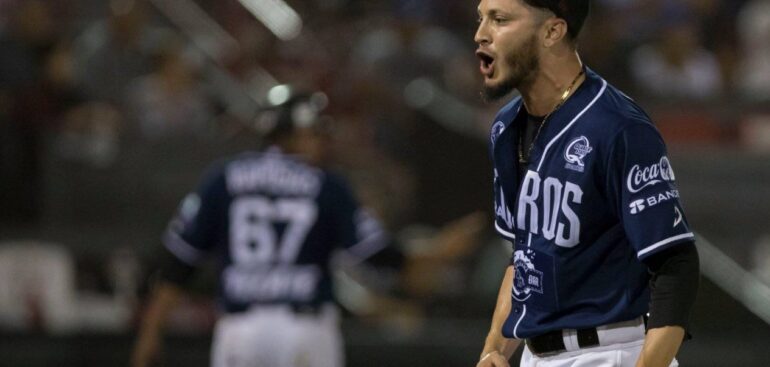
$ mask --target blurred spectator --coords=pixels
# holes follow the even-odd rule
[[[119,133],[122,123],[122,116],[114,107],[106,103],[94,102],[79,105],[67,111],[63,118],[61,132],[54,141],[57,155],[65,161],[81,164],[86,167],[99,168],[105,168],[110,166],[116,161],[119,150]]]
[[[42,130],[49,122],[40,108],[43,81],[45,77],[44,69],[48,52],[55,43],[54,23],[47,3],[36,0],[30,0],[22,3],[11,12],[8,29],[0,35],[0,105],[0,200],[3,204],[0,208],[0,221],[10,221],[16,223],[29,223],[38,220],[40,215],[40,205]]]
[[[738,20],[738,25],[743,51],[743,60],[740,66],[738,85],[742,97],[750,101],[758,102],[765,101],[770,101],[770,0],[753,0],[747,4],[740,14]]]
[[[736,30],[736,19],[739,11],[748,0],[733,0],[729,1],[711,0],[687,0],[688,5],[694,10],[693,16],[699,19],[702,43],[705,48],[714,53],[720,65],[724,87],[728,93],[734,86],[734,79],[740,56],[739,40]]]
[[[125,98],[124,89],[134,79],[149,72],[151,68],[151,55],[163,33],[160,29],[148,24],[143,3],[132,0],[110,0],[110,15],[105,19],[94,22],[75,41],[75,54],[78,78],[82,83],[88,95],[94,98],[111,102],[119,105]]]
[[[657,33],[657,25],[659,21],[659,15],[663,12],[662,7],[667,0],[599,0],[589,16],[594,20],[600,23],[607,23],[606,27],[611,28],[616,35],[618,41],[621,46],[632,45],[636,45],[648,41],[651,37]]]
[[[131,279],[137,277],[136,260],[132,253],[124,249],[117,249],[108,263],[98,262],[102,267],[106,264],[111,265],[107,280],[111,283],[113,294],[105,294],[78,291],[76,262],[73,255],[65,246],[55,243],[45,243],[33,241],[0,242],[0,328],[19,330],[44,331],[50,333],[69,333],[81,330],[118,330],[127,328],[137,286]]]
[[[166,48],[159,50],[155,71],[139,78],[129,85],[129,99],[132,111],[143,135],[149,138],[156,138],[164,136],[183,134],[189,131],[203,136],[207,123],[213,118],[212,103],[208,98],[190,54],[185,54],[182,45],[175,41],[166,42]]]
[[[28,242],[0,244],[0,326],[18,330],[43,330],[54,333],[72,331],[76,324],[75,266],[73,257],[62,245]]]
[[[106,166],[114,161],[117,150],[117,133],[120,117],[117,111],[107,103],[89,101],[79,89],[77,83],[71,45],[67,42],[61,42],[54,46],[45,59],[43,75],[38,87],[25,99],[26,103],[22,107],[26,115],[44,122],[58,133],[53,140],[55,153],[66,160],[83,162],[102,167]]]
[[[21,88],[34,83],[41,75],[42,62],[46,54],[55,42],[54,25],[49,6],[44,2],[37,0],[32,0],[24,2],[12,9],[8,26],[0,34],[0,47],[3,51],[0,55],[0,75],[3,89],[10,88]]]
[[[623,38],[625,29],[615,16],[620,11],[614,9],[620,5],[611,5],[613,6],[592,8],[591,21],[585,23],[579,40],[579,47],[584,63],[592,69],[600,71],[608,77],[610,82],[622,89],[632,89],[627,70],[627,56],[636,45]]]
[[[387,71],[388,80],[390,84],[403,85],[415,78],[423,76],[436,76],[441,74],[441,67],[446,59],[453,57],[457,54],[467,51],[455,34],[443,28],[430,25],[421,24],[414,20],[406,20],[386,23],[381,27],[374,28],[363,34],[359,38],[351,55],[351,65],[357,69],[365,72],[382,73]]]
[[[630,63],[631,73],[638,88],[648,96],[663,99],[669,98],[680,99],[693,99],[700,100],[714,98],[721,95],[723,85],[720,67],[716,58],[712,53],[703,48],[697,26],[697,19],[688,16],[690,10],[684,8],[664,14],[663,25],[656,40],[651,44],[641,46],[631,54]]]

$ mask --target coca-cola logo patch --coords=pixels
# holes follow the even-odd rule
[[[653,186],[663,182],[673,182],[675,178],[673,170],[667,157],[663,156],[659,162],[643,167],[639,165],[634,165],[630,170],[627,177],[627,188],[632,193],[637,193],[649,186]]]

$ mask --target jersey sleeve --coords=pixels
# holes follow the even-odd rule
[[[335,240],[345,251],[349,258],[354,262],[364,261],[383,250],[387,247],[387,236],[379,221],[358,203],[350,188],[343,179],[330,175],[327,179],[325,198],[329,204]]]
[[[163,238],[164,245],[176,258],[189,265],[196,265],[211,251],[216,244],[222,221],[226,213],[223,213],[226,193],[223,174],[220,168],[212,168],[206,173],[195,191],[188,194],[182,201],[175,216],[170,222]]]
[[[503,121],[499,119],[501,117],[500,114],[496,117],[496,121],[492,126],[490,133],[490,139],[488,147],[489,158],[493,168],[493,182],[492,186],[493,192],[494,229],[505,239],[511,241],[515,241],[515,235],[512,230],[513,228],[513,218],[507,204],[500,179],[494,152],[495,152],[495,146],[500,136],[505,128]]]
[[[608,186],[610,194],[609,200],[613,203],[618,217],[621,221],[629,241],[636,251],[638,259],[643,259],[657,252],[684,242],[689,242],[694,239],[679,199],[680,195],[675,183],[675,175],[667,155],[665,144],[657,130],[650,123],[636,123],[627,127],[618,134],[611,149],[608,164]]]

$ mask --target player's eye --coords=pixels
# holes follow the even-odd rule
[[[495,24],[503,24],[507,22],[507,19],[505,18],[500,17],[496,17],[492,19]]]

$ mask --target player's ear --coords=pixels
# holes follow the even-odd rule
[[[568,25],[564,19],[558,17],[552,16],[544,21],[543,27],[544,37],[543,45],[546,47],[551,47],[559,42],[567,36]]]

